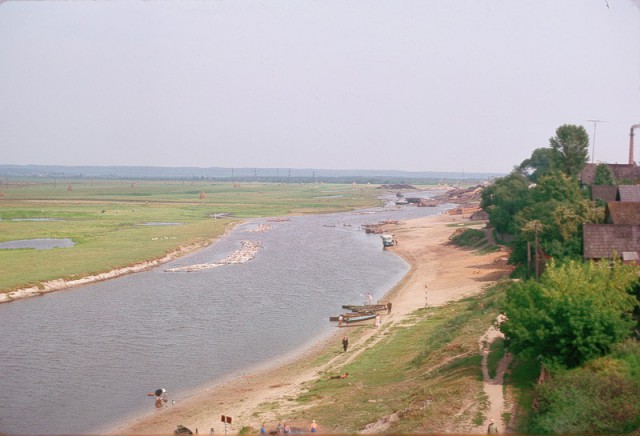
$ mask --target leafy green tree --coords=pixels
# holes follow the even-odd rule
[[[594,185],[601,185],[612,186],[616,184],[613,174],[611,170],[608,165],[604,164],[598,164],[596,167],[594,182]]]
[[[539,178],[543,176],[555,168],[555,163],[559,160],[557,156],[556,157],[557,151],[551,148],[537,148],[532,153],[531,157],[523,161],[518,167],[532,182],[537,182]]]
[[[530,190],[530,203],[515,215],[514,222],[520,230],[513,244],[513,250],[511,256],[512,263],[521,264],[527,261],[527,253],[526,248],[527,242],[533,243],[537,233],[539,245],[545,253],[556,258],[577,258],[582,256],[582,229],[584,223],[598,223],[604,220],[604,209],[586,198],[586,193],[580,189],[577,180],[569,177],[560,172],[552,171],[540,179],[539,183]],[[529,224],[533,222],[540,223],[534,228]]]
[[[489,214],[489,220],[498,233],[508,233],[513,234],[516,229],[514,225],[514,218],[517,213],[530,202],[529,181],[524,175],[516,171],[514,171],[507,176],[497,179],[494,184],[484,189],[482,193],[481,207]]]
[[[577,180],[573,179],[558,171],[552,171],[541,177],[532,192],[532,201],[538,203],[544,203],[552,200],[559,201],[579,201],[586,198],[586,192],[582,191]]]
[[[607,263],[585,263],[572,261],[557,267],[552,260],[539,282],[530,281],[515,283],[506,291],[505,309],[507,320],[501,327],[507,338],[512,352],[526,356],[539,358],[541,362],[552,367],[562,367],[573,368],[591,359],[608,353],[612,345],[628,337],[634,324],[630,314],[639,302],[627,291],[638,281],[637,269],[617,262],[612,267]]]
[[[557,168],[564,172],[568,176],[573,177],[577,176],[587,162],[588,154],[589,137],[583,126],[570,125],[566,124],[559,127],[556,131],[556,136],[549,139],[551,148],[555,151],[554,158],[556,161]]]

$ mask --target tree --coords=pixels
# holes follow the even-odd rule
[[[604,220],[604,209],[586,198],[585,192],[580,189],[577,180],[569,177],[560,172],[552,171],[540,179],[539,183],[530,190],[530,203],[515,215],[514,221],[517,227],[521,230],[513,244],[514,249],[511,255],[511,263],[524,263],[527,259],[526,243],[534,243],[534,234],[537,233],[539,245],[545,253],[556,258],[576,258],[582,256],[582,229],[584,223],[598,223]],[[536,233],[531,231],[531,222],[539,222]]]
[[[612,345],[628,337],[634,324],[630,314],[639,302],[627,291],[638,281],[637,269],[615,262],[612,267],[607,263],[585,263],[571,261],[563,265],[557,266],[551,262],[539,282],[530,281],[515,283],[506,291],[505,312],[508,320],[500,326],[507,338],[512,352],[526,356],[539,358],[545,365],[573,368],[591,359],[608,353]]]
[[[532,153],[531,157],[523,161],[518,168],[534,182],[538,182],[538,179],[554,169],[555,164],[558,160],[556,150],[549,148],[537,148]]]
[[[556,136],[549,139],[551,148],[555,151],[556,166],[567,175],[571,177],[577,176],[587,162],[588,154],[589,137],[583,126],[570,125],[566,124],[559,127],[556,131]]]
[[[594,185],[601,185],[612,186],[616,184],[613,174],[611,170],[608,165],[600,163],[596,167]]]
[[[484,189],[482,193],[481,207],[488,212],[490,222],[499,233],[508,233],[513,234],[517,228],[514,225],[514,218],[517,213],[529,204],[529,187],[530,183],[527,178],[517,171],[514,171],[507,176],[497,179],[494,184]]]

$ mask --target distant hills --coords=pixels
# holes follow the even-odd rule
[[[172,167],[132,166],[78,166],[36,165],[0,165],[0,178],[48,178],[71,179],[107,179],[193,180],[232,181],[294,182],[375,183],[430,183],[442,181],[481,181],[505,175],[500,173],[465,173],[443,172],[417,172],[386,170],[355,170],[270,168]]]

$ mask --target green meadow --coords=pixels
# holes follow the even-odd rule
[[[42,180],[4,181],[0,186],[0,242],[42,238],[69,238],[75,243],[74,247],[45,250],[23,249],[0,249],[0,292],[5,292],[55,279],[74,279],[162,257],[182,246],[208,242],[224,233],[229,226],[244,218],[337,212],[379,205],[379,192],[374,185],[231,183],[216,183],[200,181],[134,181]],[[156,225],[169,222],[173,225]]]

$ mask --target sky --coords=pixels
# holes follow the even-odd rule
[[[0,1],[0,164],[162,166],[361,169],[507,173],[539,147],[546,147],[558,127],[565,124],[583,125],[591,137],[590,160],[627,164],[630,126],[640,122],[640,0],[199,0]],[[640,139],[634,156],[640,160]]]

